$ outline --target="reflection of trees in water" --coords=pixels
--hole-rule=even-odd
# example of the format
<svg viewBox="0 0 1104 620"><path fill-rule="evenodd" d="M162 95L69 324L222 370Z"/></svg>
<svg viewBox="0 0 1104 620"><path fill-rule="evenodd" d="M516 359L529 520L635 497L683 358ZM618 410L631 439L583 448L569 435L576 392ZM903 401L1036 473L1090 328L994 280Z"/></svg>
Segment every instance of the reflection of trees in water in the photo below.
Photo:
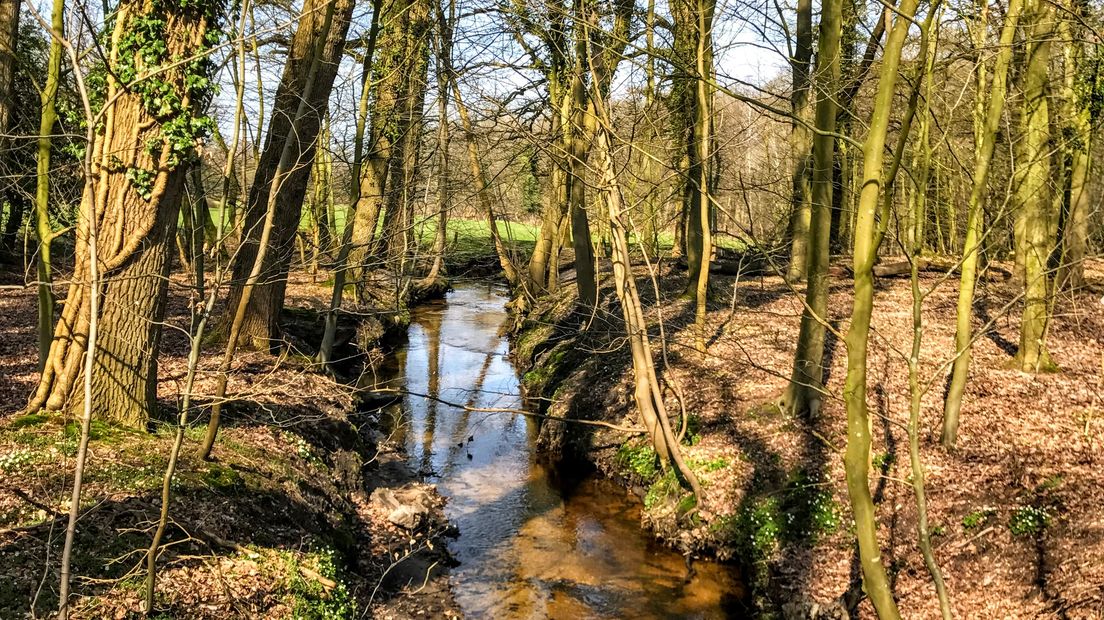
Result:
<svg viewBox="0 0 1104 620"><path fill-rule="evenodd" d="M427 350L427 392L430 398L426 400L424 427L422 439L421 467L422 471L432 471L432 465L433 445L437 422L438 404L437 399L440 395L440 354L441 326L444 313L435 311L427 313L425 317L419 320L425 337Z"/></svg>
<svg viewBox="0 0 1104 620"><path fill-rule="evenodd" d="M406 422L424 415L424 423L414 427L424 434L410 437L412 462L428 472L438 465L437 477L458 482L450 505L467 511L460 518L462 567L452 575L464 608L476 616L516 618L611 616L634 617L699 615L706 618L725 608L724 592L739 590L720 568L702 565L692 580L680 554L654 548L639 528L638 508L609 487L593 481L555 480L529 457L530 433L518 426L519 418L470 412L496 398L519 398L509 369L495 364L504 346L492 308L476 298L478 291L459 291L455 304L418 313L409 346L415 357L400 348L407 386L414 392L425 372L425 397L406 396ZM469 464L467 451L477 446L481 456L497 453L490 464ZM454 390L468 410L435 401ZM466 441L478 432L481 436L472 442ZM419 352L426 355L424 367Z"/></svg>

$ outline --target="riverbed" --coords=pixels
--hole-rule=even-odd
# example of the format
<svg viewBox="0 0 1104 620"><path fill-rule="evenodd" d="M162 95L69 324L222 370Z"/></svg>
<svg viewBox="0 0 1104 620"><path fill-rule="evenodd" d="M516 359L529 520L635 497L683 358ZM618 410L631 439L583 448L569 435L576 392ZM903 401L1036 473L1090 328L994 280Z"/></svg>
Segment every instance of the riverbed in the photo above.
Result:
<svg viewBox="0 0 1104 620"><path fill-rule="evenodd" d="M681 554L660 545L640 527L639 504L618 486L595 475L562 476L542 465L534 448L537 420L503 410L524 409L518 375L509 358L509 342L501 330L508 318L504 291L490 284L465 284L450 292L445 299L420 306L414 311L407 342L395 351L380 370L380 386L405 390L403 401L390 409L396 439L404 443L410 465L447 498L446 514L460 532L448 546L459 563L448 575L454 598L468 618L739 618L741 587L736 570L729 566L701 561L689 566Z"/></svg>

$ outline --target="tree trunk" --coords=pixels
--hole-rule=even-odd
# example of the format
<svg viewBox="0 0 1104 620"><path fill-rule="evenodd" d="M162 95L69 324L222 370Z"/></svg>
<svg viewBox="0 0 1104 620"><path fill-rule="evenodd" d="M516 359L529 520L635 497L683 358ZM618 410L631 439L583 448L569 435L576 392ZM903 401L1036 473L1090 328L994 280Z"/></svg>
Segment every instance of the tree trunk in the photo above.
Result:
<svg viewBox="0 0 1104 620"><path fill-rule="evenodd" d="M956 315L955 356L944 404L942 443L948 450L955 446L961 406L971 359L973 302L982 243L988 175L1005 102L1008 72L1013 53L1012 45L1023 6L1023 0L1010 0L1002 28L997 56L994 62L989 98L980 130L976 137L975 159L971 192L968 205L966 235L964 243Z"/></svg>
<svg viewBox="0 0 1104 620"><path fill-rule="evenodd" d="M267 351L279 338L279 314L283 306L285 290L309 174L314 160L322 117L328 108L329 97L341 58L354 4L353 0L336 0L329 34L322 33L326 0L307 0L303 8L277 93L263 152L258 162L244 214L241 245L234 267L228 307L236 307L258 250L258 243L270 193L276 191L276 214L270 249L266 254L256 289L251 295L241 333L245 346ZM314 49L319 48L319 71L311 92L307 113L293 125L313 59ZM273 179L285 144L294 131L297 151L292 158L296 165L289 169L278 187L273 187ZM327 36L322 46L315 45L317 36Z"/></svg>
<svg viewBox="0 0 1104 620"><path fill-rule="evenodd" d="M566 178L568 203L578 295L580 305L587 309L597 304L597 283L591 233L586 208L586 188L584 176L589 148L589 138L586 134L587 96L580 69L571 82L565 106L570 109L570 122L564 126L564 149L567 154ZM576 14L576 20L582 19Z"/></svg>
<svg viewBox="0 0 1104 620"><path fill-rule="evenodd" d="M438 52L436 77L438 96L437 172L436 176L438 209L433 251L433 261L428 273L419 285L423 290L438 286L439 282L443 286L448 286L440 277L442 270L447 238L447 228L450 186L448 173L450 137L448 114L448 107L450 84L448 69L451 65L452 39L452 29L455 17L455 0L450 2L450 12L447 20L439 4L437 12Z"/></svg>
<svg viewBox="0 0 1104 620"><path fill-rule="evenodd" d="M866 397L867 385L867 351L873 302L873 267L878 251L875 241L875 219L880 197L883 157L903 45L917 7L918 0L902 0L883 53L881 69L867 136L863 145L863 176L854 234L854 303L851 322L846 335L847 357L847 372L843 397L846 404L848 432L844 460L848 491L854 517L865 590L881 620L900 618L890 583L881 557L877 534L877 518L869 486L872 432Z"/></svg>
<svg viewBox="0 0 1104 620"><path fill-rule="evenodd" d="M1066 131L1064 152L1068 165L1068 181L1066 186L1061 250L1055 283L1058 289L1075 290L1084 285L1084 264L1088 244L1090 212L1090 189L1088 183L1091 165L1093 111L1089 101L1077 82L1082 79L1091 88L1095 88L1098 82L1099 64L1094 62L1091 66L1091 73L1085 75L1083 43L1079 40L1083 30L1073 21L1080 18L1077 7L1073 7L1074 18L1063 16L1059 24L1059 40L1063 42L1063 84L1060 98Z"/></svg>
<svg viewBox="0 0 1104 620"><path fill-rule="evenodd" d="M664 464L672 464L681 478L692 491L697 501L702 499L701 487L696 476L683 459L677 437L672 430L657 376L642 305L631 268L631 261L624 218L624 202L613 159L609 127L610 121L604 93L597 93L594 98L597 115L601 117L595 132L601 194L607 207L610 225L615 291L621 307L632 358L634 382L634 402L656 453Z"/></svg>
<svg viewBox="0 0 1104 620"><path fill-rule="evenodd" d="M359 222L362 190L362 174L364 159L364 142L371 90L370 81L378 36L380 28L382 0L372 0L372 18L369 29L367 46L361 65L361 90L355 125L353 162L350 178L350 205L344 224L341 243L335 263L330 305L324 320L323 336L317 357L318 361L325 364L331 360L336 334L338 312L342 303L345 285L351 261L354 257L354 244L359 230L366 225ZM374 234L375 220L370 227ZM354 268L362 263L352 263ZM368 239L373 238L370 232Z"/></svg>
<svg viewBox="0 0 1104 620"><path fill-rule="evenodd" d="M393 198L402 196L391 186L396 176L403 178L402 171L393 170L403 165L403 138L408 131L409 114L403 112L409 107L410 87L419 57L423 94L428 49L424 42L415 40L415 30L424 34L428 28L429 8L425 0L401 0L384 8L382 2L377 3L375 11L381 15L374 26L372 58L366 58L363 73L365 79L357 125L358 134L362 135L369 116L371 124L364 164L356 167L359 174L359 188L356 196L354 225L348 262L350 274L360 297L364 297L364 274L375 266L379 249L390 246L388 224L394 229L394 212L377 238L381 215L389 203L393 211L400 206ZM369 86L369 75L374 86Z"/></svg>
<svg viewBox="0 0 1104 620"><path fill-rule="evenodd" d="M109 102L90 146L91 177L86 178L77 233L74 275L40 383L27 409L61 410L76 404L73 397L80 380L90 321L89 254L90 218L96 218L101 310L98 316L100 336L91 367L92 408L108 420L143 429L156 402L157 358L167 290L170 252L189 160L193 155L194 134L182 145L179 134L166 135L162 128L170 123L194 126L194 118L202 114L211 93L193 85L196 77L206 77L211 65L172 65L176 58L188 57L207 47L207 26L218 6L182 9L170 4L155 4L148 0L124 2L117 10L111 40L112 76L131 71L138 75L161 69L156 85L144 79L123 86L113 76L107 79L105 100ZM151 51L123 37L137 18L161 28L156 37L165 44ZM142 102L161 84L167 85L179 100L167 114L163 106L152 111Z"/></svg>
<svg viewBox="0 0 1104 620"><path fill-rule="evenodd" d="M1017 364L1025 372L1035 372L1048 368L1051 363L1045 347L1045 338L1049 314L1048 303L1050 291L1048 265L1053 247L1050 231L1051 219L1056 217L1049 198L1050 154L1050 117L1047 96L1047 85L1052 35L1055 29L1055 14L1051 3L1040 0L1030 0L1025 8L1029 21L1021 78L1023 99L1020 123L1021 136L1018 142L1017 167L1014 173L1015 199L1017 210L1017 255L1021 257L1025 291Z"/></svg>
<svg viewBox="0 0 1104 620"><path fill-rule="evenodd" d="M696 95L694 137L694 145L697 157L697 175L692 178L698 207L696 236L700 237L696 279L694 281L695 317L697 348L704 354L706 347L706 306L708 299L708 284L709 268L712 252L712 207L713 187L715 183L713 115L713 50L712 31L715 0L698 0L695 7L697 44L696 57Z"/></svg>
<svg viewBox="0 0 1104 620"><path fill-rule="evenodd" d="M47 78L41 97L42 102L38 144L35 214L37 236L39 244L37 265L38 295L38 307L39 370L44 372L51 347L54 328L54 295L52 287L52 242L54 237L49 218L49 195L52 140L52 134L57 115L56 107L62 51L61 43L52 37L47 68ZM60 36L64 36L64 0L53 0L51 26Z"/></svg>
<svg viewBox="0 0 1104 620"><path fill-rule="evenodd" d="M406 13L408 21L402 41L402 56L405 78L400 86L394 110L396 121L392 157L393 161L389 169L388 189L385 196L382 235L382 247L392 269L401 276L402 283L399 288L405 289L415 248L415 226L413 206L420 157L428 65L429 37L431 26L430 3L423 0L413 3Z"/></svg>
<svg viewBox="0 0 1104 620"><path fill-rule="evenodd" d="M477 144L475 131L460 91L454 72L450 66L447 70L452 87L456 106L460 116L466 139L471 173L476 182L476 191L482 211L486 217L492 241L504 275L512 289L521 285L521 278L500 236L494 211L494 199L485 173L482 166Z"/></svg>
<svg viewBox="0 0 1104 620"><path fill-rule="evenodd" d="M789 282L805 281L808 262L809 239L812 211L810 179L811 149L813 134L805 124L812 121L812 99L810 95L810 73L813 41L811 0L799 0L797 4L795 45L791 62L792 79L791 108L794 119L791 124L790 153L793 168L791 176L792 192L791 202L792 208L790 227L790 261L786 276Z"/></svg>
<svg viewBox="0 0 1104 620"><path fill-rule="evenodd" d="M829 243L833 190L833 167L836 139L831 135L836 130L840 69L842 0L826 0L823 8L818 39L815 126L819 133L813 138L812 207L805 302L790 383L783 398L782 405L796 414L815 416L820 406L824 373L823 358L827 320Z"/></svg>

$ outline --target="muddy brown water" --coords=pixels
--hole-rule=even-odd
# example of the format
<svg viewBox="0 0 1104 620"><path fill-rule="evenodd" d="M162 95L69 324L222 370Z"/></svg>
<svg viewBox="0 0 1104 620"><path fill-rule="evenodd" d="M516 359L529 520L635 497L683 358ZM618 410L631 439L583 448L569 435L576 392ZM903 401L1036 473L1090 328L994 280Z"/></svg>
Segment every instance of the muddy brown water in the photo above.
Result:
<svg viewBox="0 0 1104 620"><path fill-rule="evenodd" d="M740 618L741 585L734 568L710 562L695 562L691 571L681 555L660 545L640 527L639 505L619 487L594 475L565 480L539 463L534 446L538 422L530 418L504 413L470 412L417 394L478 408L521 408L518 374L508 357L508 341L500 331L507 318L504 292L494 286L469 284L450 292L446 299L416 308L407 343L395 352L381 370L380 381L409 393L393 411L399 440L404 441L411 466L420 471L449 499L445 512L460 532L449 548L460 564L449 572L450 586L466 617L506 619L553 618Z"/></svg>

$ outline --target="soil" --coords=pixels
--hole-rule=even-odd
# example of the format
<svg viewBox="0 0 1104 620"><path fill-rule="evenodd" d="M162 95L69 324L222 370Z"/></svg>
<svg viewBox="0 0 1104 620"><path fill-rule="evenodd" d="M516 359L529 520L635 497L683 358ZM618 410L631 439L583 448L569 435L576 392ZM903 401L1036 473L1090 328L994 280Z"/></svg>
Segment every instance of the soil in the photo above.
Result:
<svg viewBox="0 0 1104 620"><path fill-rule="evenodd" d="M847 353L840 338L830 336L826 347L830 369L824 406L813 421L792 416L775 406L789 379L804 294L776 277L714 275L706 330L707 354L697 352L692 303L681 299L685 276L673 267L663 267L659 305L647 270L636 268L669 412L689 411L683 454L704 484L704 497L695 512L692 497L656 465L643 439L589 426L545 422L538 441L550 459L588 461L644 500L643 524L667 543L692 556L710 556L743 564L760 611L790 618L875 616L862 595L842 463L846 416L841 398ZM976 342L957 449L950 453L939 446L943 393L953 345L957 279L925 272L920 283L928 294L923 306L921 446L935 553L947 583L955 618L1104 618L1104 450L1104 299L1104 262L1088 265L1089 287L1058 296L1046 344L1058 369L1036 374L1022 373L1011 364L1018 342L1019 290L1012 282L982 282L975 309ZM936 595L916 542L916 513L907 448L909 393L907 358L913 336L909 278L878 278L869 355L868 403L874 423L873 484L883 553L903 615L912 618L939 618ZM630 363L618 304L607 281L597 311L576 313L573 286L535 306L513 339L529 397L549 415L635 425ZM830 301L831 324L841 334L847 330L852 282L843 275L834 278Z"/></svg>
<svg viewBox="0 0 1104 620"><path fill-rule="evenodd" d="M295 273L288 288L285 347L279 355L249 351L236 356L228 391L235 397L225 416L212 463L199 460L195 453L206 422L204 414L190 422L173 489L169 526L158 563L156 611L166 617L209 618L363 617L459 617L448 586L446 570L451 561L443 539L453 532L443 513L444 500L407 467L398 447L381 434L372 404L360 402L351 381L333 379L308 361L331 287ZM73 420L21 411L37 381L35 290L15 286L23 277L9 272L0 277L0 360L0 552L5 564L0 582L0 617L25 617L33 608L39 616L56 608L59 556L68 508L78 428ZM174 275L159 370L159 413L147 432L94 423L74 557L74 618L137 618L144 594L145 554L160 508L163 471L168 459L186 367L190 291L185 280ZM361 347L343 353L358 360L378 358L387 338L405 327L400 315L363 307L350 309L359 324L342 326L341 340ZM378 488L407 488L422 487L430 499L428 517L413 531L394 525L369 497ZM204 347L195 393L201 405L213 391L221 346L214 340Z"/></svg>

